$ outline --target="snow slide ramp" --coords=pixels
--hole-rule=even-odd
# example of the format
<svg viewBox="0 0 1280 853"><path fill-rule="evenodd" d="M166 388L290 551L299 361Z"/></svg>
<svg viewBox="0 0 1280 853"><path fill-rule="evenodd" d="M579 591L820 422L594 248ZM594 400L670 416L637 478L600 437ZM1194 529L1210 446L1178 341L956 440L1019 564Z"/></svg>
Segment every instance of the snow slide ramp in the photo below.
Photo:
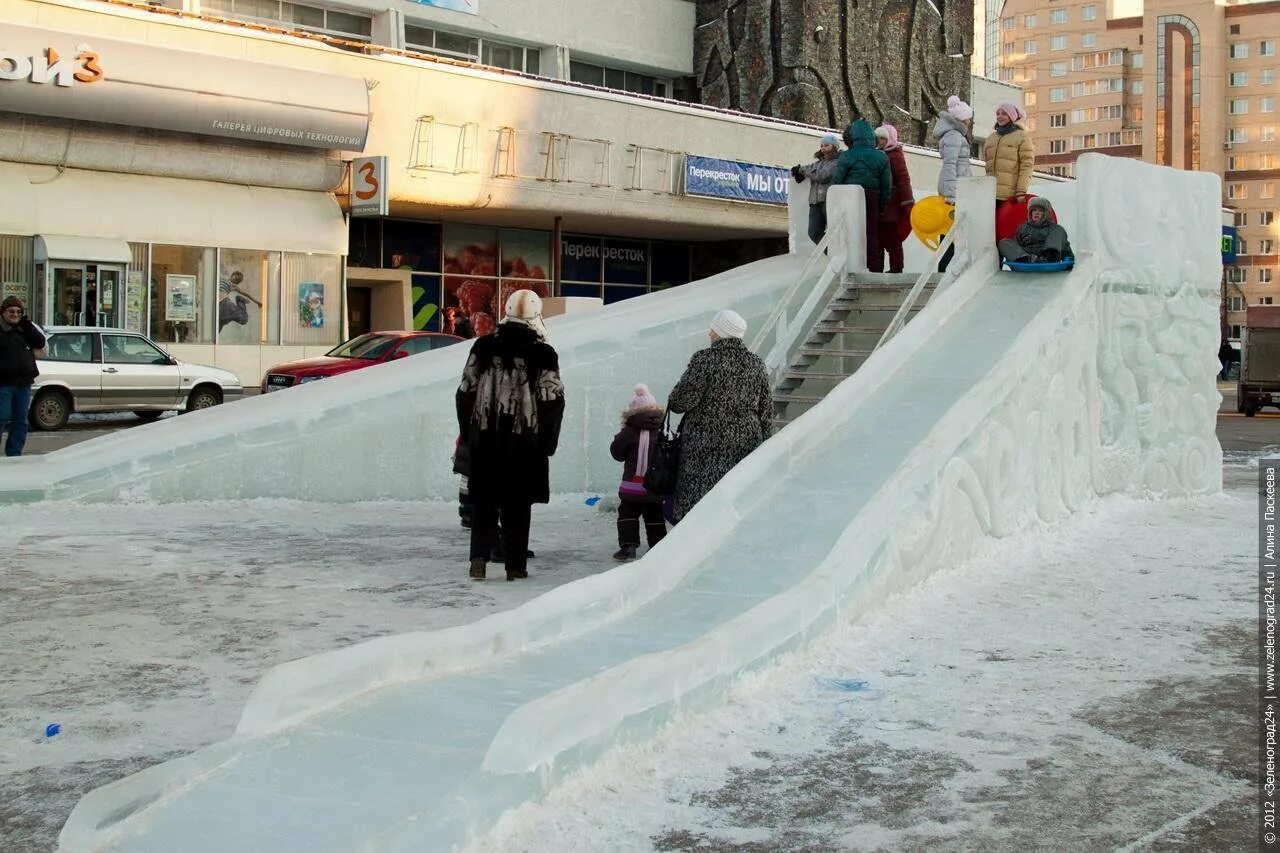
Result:
<svg viewBox="0 0 1280 853"><path fill-rule="evenodd" d="M983 256L862 369L727 476L663 543L639 562L558 589L520 608L448 631L387 638L288 664L272 672L254 693L233 739L94 791L78 804L60 838L65 850L449 850L486 831L503 812L533 798L617 743L646 738L681 712L715 704L736 677L811 639L836 621L872 607L885 593L976 553L987 538L1060 518L1100 493L1126 490L1158 495L1214 491L1220 484L1220 454L1214 434L1217 315L1217 179L1095 157L1081 158L1082 194L1098 192L1077 239L1081 263L1070 275L994 274L994 258ZM1145 226L1161 233L1109 232L1102 188L1151 201ZM1186 222L1170 224L1160 210L1188 210ZM1190 256L1170 257L1168 245L1189 247Z"/></svg>

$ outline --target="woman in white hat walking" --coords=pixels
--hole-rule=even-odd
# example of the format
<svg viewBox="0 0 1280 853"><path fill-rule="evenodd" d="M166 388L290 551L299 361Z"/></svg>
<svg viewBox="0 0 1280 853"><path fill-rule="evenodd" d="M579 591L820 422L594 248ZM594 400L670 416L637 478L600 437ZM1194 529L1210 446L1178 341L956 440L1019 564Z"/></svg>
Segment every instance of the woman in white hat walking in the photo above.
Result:
<svg viewBox="0 0 1280 853"><path fill-rule="evenodd" d="M684 517L719 480L766 439L772 432L772 396L763 360L745 347L743 339L747 329L744 319L733 310L724 310L715 315L709 329L710 346L695 352L681 378L669 396L668 407L671 412L684 414L680 428L682 445L675 497L675 513L677 520Z"/></svg>

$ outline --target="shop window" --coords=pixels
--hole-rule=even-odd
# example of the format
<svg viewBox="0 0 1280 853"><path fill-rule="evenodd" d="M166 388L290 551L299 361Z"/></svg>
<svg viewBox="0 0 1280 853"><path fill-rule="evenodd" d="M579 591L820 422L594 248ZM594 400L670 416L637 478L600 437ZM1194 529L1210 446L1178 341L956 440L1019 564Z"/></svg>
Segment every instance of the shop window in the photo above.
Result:
<svg viewBox="0 0 1280 853"><path fill-rule="evenodd" d="M362 251L366 251L371 238L375 246L380 239L382 250L382 264L375 262L370 265L393 269L427 272L439 272L441 268L440 242L441 230L438 224L410 220L384 219L381 223L381 235L377 234L379 225L378 221L373 221L362 239ZM371 256L377 258L376 247ZM348 264L355 265L350 259Z"/></svg>
<svg viewBox="0 0 1280 853"><path fill-rule="evenodd" d="M280 253L255 250L223 249L219 253L217 320L217 343L230 345L276 343L279 338Z"/></svg>
<svg viewBox="0 0 1280 853"><path fill-rule="evenodd" d="M343 265L341 256L335 255L303 253L285 253L283 260L281 294L281 344L289 345L333 346L340 342L343 328L342 279Z"/></svg>
<svg viewBox="0 0 1280 853"><path fill-rule="evenodd" d="M604 239L602 250L604 265L604 281L606 285L620 284L648 286L648 244L643 242Z"/></svg>
<svg viewBox="0 0 1280 853"><path fill-rule="evenodd" d="M550 232L518 230L502 230L500 234L500 265L501 285L499 290L497 311L504 310L507 297L513 292L520 289L530 289L542 297L550 296L551 260L551 236Z"/></svg>
<svg viewBox="0 0 1280 853"><path fill-rule="evenodd" d="M561 241L561 278L564 283L577 283L598 285L602 280L602 261L600 249L600 238L583 236L564 236ZM584 295L571 293L565 288L564 295Z"/></svg>
<svg viewBox="0 0 1280 853"><path fill-rule="evenodd" d="M656 242L651 244L651 286L656 289L685 284L690 281L689 256L689 249L687 245L681 244Z"/></svg>
<svg viewBox="0 0 1280 853"><path fill-rule="evenodd" d="M213 344L215 339L217 303L218 299L216 249L154 244L148 281L150 290L150 337L158 342L200 344Z"/></svg>
<svg viewBox="0 0 1280 853"><path fill-rule="evenodd" d="M493 331L500 316L498 302L498 234L497 230L445 223L443 227L442 289L442 330L467 337L482 335Z"/></svg>
<svg viewBox="0 0 1280 853"><path fill-rule="evenodd" d="M381 220L368 218L352 217L349 219L347 264L352 267L375 268L383 266L379 256L381 239L379 229Z"/></svg>

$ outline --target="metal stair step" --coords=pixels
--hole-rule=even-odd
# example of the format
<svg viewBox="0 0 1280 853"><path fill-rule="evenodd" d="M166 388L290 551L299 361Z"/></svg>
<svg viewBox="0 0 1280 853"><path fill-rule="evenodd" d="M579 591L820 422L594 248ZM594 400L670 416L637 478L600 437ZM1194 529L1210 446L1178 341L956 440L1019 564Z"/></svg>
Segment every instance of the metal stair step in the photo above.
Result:
<svg viewBox="0 0 1280 853"><path fill-rule="evenodd" d="M782 373L783 378L788 379L843 379L852 375L852 371L846 372L812 371L804 369L793 365Z"/></svg>
<svg viewBox="0 0 1280 853"><path fill-rule="evenodd" d="M799 394L789 393L785 394L781 394L774 393L772 398L775 403L806 402L810 402L815 403L825 399L825 395Z"/></svg>
<svg viewBox="0 0 1280 853"><path fill-rule="evenodd" d="M842 357L867 357L871 354L872 350L868 349L831 349L820 346L802 346L798 351L800 355Z"/></svg>
<svg viewBox="0 0 1280 853"><path fill-rule="evenodd" d="M813 331L828 334L855 334L882 335L887 326L861 326L819 322L813 327Z"/></svg>

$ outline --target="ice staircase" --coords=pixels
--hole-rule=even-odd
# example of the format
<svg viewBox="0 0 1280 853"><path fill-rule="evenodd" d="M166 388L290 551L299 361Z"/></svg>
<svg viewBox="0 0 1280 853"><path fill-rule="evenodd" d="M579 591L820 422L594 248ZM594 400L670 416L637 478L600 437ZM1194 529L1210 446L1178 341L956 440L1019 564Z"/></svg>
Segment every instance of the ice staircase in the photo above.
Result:
<svg viewBox="0 0 1280 853"><path fill-rule="evenodd" d="M846 275L827 303L823 313L794 351L775 385L773 393L775 429L780 429L820 402L834 387L861 367L875 348L905 297L917 280L917 275L861 272ZM935 290L940 276L934 274L907 315L908 321L919 313Z"/></svg>

